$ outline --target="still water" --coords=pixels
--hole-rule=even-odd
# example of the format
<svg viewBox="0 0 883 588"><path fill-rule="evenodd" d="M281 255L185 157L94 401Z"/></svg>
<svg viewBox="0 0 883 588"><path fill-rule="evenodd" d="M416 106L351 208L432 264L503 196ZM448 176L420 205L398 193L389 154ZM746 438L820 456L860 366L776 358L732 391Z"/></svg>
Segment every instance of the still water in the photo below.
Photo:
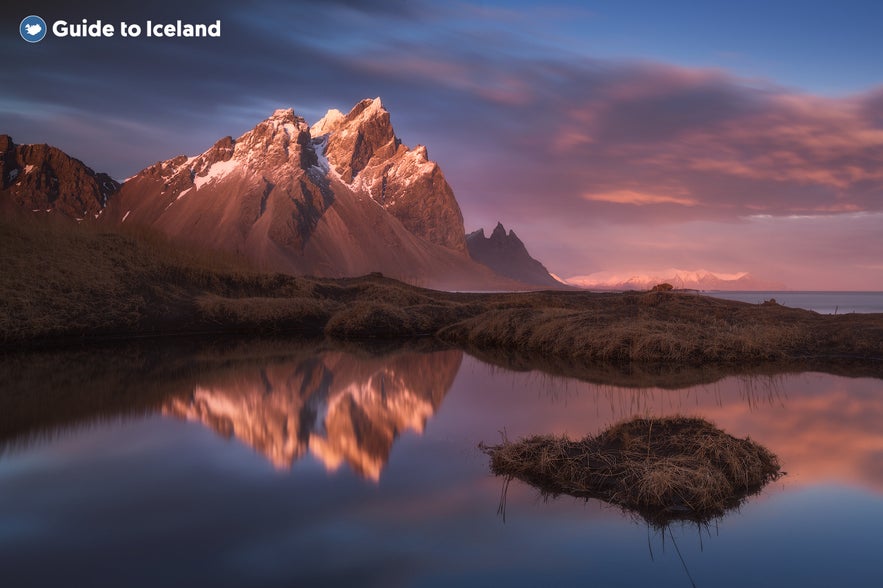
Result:
<svg viewBox="0 0 883 588"><path fill-rule="evenodd" d="M824 314L872 313L883 313L883 292L875 292L863 291L856 292L784 291L709 291L702 294L721 298L757 304L774 298L778 304L794 308L802 308Z"/></svg>
<svg viewBox="0 0 883 588"><path fill-rule="evenodd" d="M0 573L4 586L551 586L883 586L879 554L883 512L883 380L812 373L696 378L703 383L680 389L621 387L496 368L455 350L436 352L340 350L272 342L203 346L188 345L162 350L127 349L10 357L0 360ZM778 454L787 475L711 526L675 525L663 532L601 503L564 497L547 501L517 480L508 487L505 521L498 513L503 481L489 474L487 457L477 449L478 443L539 433L590 434L631 415L702 415L735 436L749 436Z"/></svg>

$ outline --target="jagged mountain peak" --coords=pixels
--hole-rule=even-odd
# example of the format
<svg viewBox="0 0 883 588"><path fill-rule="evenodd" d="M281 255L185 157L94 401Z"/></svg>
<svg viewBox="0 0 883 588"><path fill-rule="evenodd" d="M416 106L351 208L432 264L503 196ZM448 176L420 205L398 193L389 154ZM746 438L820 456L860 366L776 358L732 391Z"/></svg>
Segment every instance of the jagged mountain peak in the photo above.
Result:
<svg viewBox="0 0 883 588"><path fill-rule="evenodd" d="M374 127L382 130L383 138L388 141L395 138L390 122L390 115L379 98L365 99L357 104L346 114L337 109L329 109L324 117L319 120L312 126L311 131L313 138L331 134L341 130L341 138L348 136L352 133L367 132L373 130L365 127Z"/></svg>
<svg viewBox="0 0 883 588"><path fill-rule="evenodd" d="M477 261L486 265L498 273L522 282L540 286L560 288L564 286L560 281L554 278L540 262L530 256L524 244L517 236L513 230L507 231L499 221L489 237L486 237L484 229L481 228L469 234L466 238L469 254Z"/></svg>
<svg viewBox="0 0 883 588"><path fill-rule="evenodd" d="M498 222L494 229L490 238L499 241L504 239L508 237L507 232L505 228L500 221ZM485 236L482 228L482 236Z"/></svg>
<svg viewBox="0 0 883 588"><path fill-rule="evenodd" d="M368 98L362 100L354 106L348 116L350 119L363 115L367 117L379 116L385 113L388 115L388 113L383 105L380 96L372 99Z"/></svg>
<svg viewBox="0 0 883 588"><path fill-rule="evenodd" d="M327 135L325 152L336 172L344 182L351 183L361 171L367 167L373 158L388 159L394 155L401 144L392 127L389 114L378 98L362 100L349 113L342 117L334 115L329 118L324 118L316 124L324 130L323 135Z"/></svg>
<svg viewBox="0 0 883 588"><path fill-rule="evenodd" d="M311 133L312 137L317 138L327 135L336 130L344 119L345 115L338 109L329 109L324 116L311 127Z"/></svg>
<svg viewBox="0 0 883 588"><path fill-rule="evenodd" d="M491 242L497 247L524 248L524 244L518 237L513 229L507 230L501 222L498 222L492 232L490 237L486 237L483 228L470 234L469 237L480 232L481 237L486 239Z"/></svg>
<svg viewBox="0 0 883 588"><path fill-rule="evenodd" d="M227 175L238 168L243 173L251 172L275 180L290 174L292 169L307 169L318 164L317 156L312 145L309 126L303 118L295 114L292 108L275 110L270 116L236 139L229 136L222 138L202 154L193 157L179 156L158 164L142 172L158 173L165 179L170 192L184 190Z"/></svg>
<svg viewBox="0 0 883 588"><path fill-rule="evenodd" d="M316 146L327 161L332 174L359 195L374 200L414 234L431 242L465 254L465 234L461 212L452 191L437 164L429 159L427 148L423 144L411 149L404 145L394 132L390 116L380 98L362 100L345 115L337 110L331 110L313 126L311 132Z"/></svg>
<svg viewBox="0 0 883 588"><path fill-rule="evenodd" d="M295 122L297 120L303 120L302 118L295 115L294 109L289 107L290 108L276 109L272 114L267 120L279 120L291 122Z"/></svg>
<svg viewBox="0 0 883 588"><path fill-rule="evenodd" d="M17 205L35 212L47 212L58 211L71 218L81 219L99 216L110 198L118 191L120 184L106 174L96 172L79 160L70 156L58 148L43 144L16 145L10 135L0 135L0 195L8 195Z"/></svg>
<svg viewBox="0 0 883 588"><path fill-rule="evenodd" d="M234 157L245 161L253 167L268 168L290 163L304 169L316 164L316 157L313 151L309 126L303 117L295 115L293 109L277 109L272 115L241 136L235 142Z"/></svg>

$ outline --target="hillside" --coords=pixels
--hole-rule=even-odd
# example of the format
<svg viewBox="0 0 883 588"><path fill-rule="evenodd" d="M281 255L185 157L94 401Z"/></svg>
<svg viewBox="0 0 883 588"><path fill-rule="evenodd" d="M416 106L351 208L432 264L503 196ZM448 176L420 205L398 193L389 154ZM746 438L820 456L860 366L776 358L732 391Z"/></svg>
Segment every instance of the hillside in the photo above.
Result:
<svg viewBox="0 0 883 588"><path fill-rule="evenodd" d="M441 292L411 286L376 274L348 279L307 278L256 271L238 258L184 250L158 236L104 230L68 222L47 225L32 218L0 214L0 268L0 341L5 348L76 345L104 339L183 334L277 334L359 340L427 337L489 357L526 357L527 365L570 364L591 365L740 366L799 361L806 367L847 361L854 365L880 366L883 355L883 315L824 315L769 303L754 305L690 294L658 292L615 294L552 291L499 294L474 294Z"/></svg>

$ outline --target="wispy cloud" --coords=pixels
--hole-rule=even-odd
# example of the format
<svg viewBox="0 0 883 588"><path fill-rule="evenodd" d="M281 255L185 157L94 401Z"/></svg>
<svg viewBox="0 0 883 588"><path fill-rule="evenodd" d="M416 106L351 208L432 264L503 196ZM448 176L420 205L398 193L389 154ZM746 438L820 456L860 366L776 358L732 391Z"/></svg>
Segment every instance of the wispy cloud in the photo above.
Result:
<svg viewBox="0 0 883 588"><path fill-rule="evenodd" d="M714 267L784 274L801 284L825 281L877 287L852 263L869 263L867 251L883 246L883 88L840 98L817 96L765 79L740 77L723 69L687 67L652 59L602 58L557 41L558 26L589 15L566 8L530 12L511 5L501 9L468 3L444 5L417 0L389 3L270 1L247 6L227 0L148 9L108 2L91 3L82 15L107 19L223 18L223 41L146 43L113 40L44 43L32 48L11 37L0 39L0 47L13 65L0 72L4 129L19 141L57 143L98 169L123 178L158 159L203 149L223 135L238 135L277 107L291 106L316 120L327 107L346 109L363 97L382 96L405 143L426 143L455 190L469 229L501 220L517 229L535 254L560 275L571 275L649 262L658 267ZM66 6L56 2L54 11L61 16ZM813 223L793 221L804 216L818 219ZM803 279L795 269L803 258Z"/></svg>
<svg viewBox="0 0 883 588"><path fill-rule="evenodd" d="M587 200L639 206L657 204L675 204L683 206L696 206L698 203L695 199L679 196L656 194L631 190L615 190L617 191L598 193L587 193L582 196Z"/></svg>

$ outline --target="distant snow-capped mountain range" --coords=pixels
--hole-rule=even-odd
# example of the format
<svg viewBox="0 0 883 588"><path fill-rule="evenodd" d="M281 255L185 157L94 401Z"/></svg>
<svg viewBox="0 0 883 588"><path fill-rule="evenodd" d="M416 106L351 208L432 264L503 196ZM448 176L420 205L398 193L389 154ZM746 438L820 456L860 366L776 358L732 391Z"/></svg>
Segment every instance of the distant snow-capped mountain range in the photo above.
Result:
<svg viewBox="0 0 883 588"><path fill-rule="evenodd" d="M689 270L671 268L657 271L611 272L598 272L586 275L574 276L564 280L569 284L583 288L597 290L645 290L662 283L668 283L678 289L713 290L786 290L785 284L756 279L747 272L728 273L714 272L705 269Z"/></svg>

